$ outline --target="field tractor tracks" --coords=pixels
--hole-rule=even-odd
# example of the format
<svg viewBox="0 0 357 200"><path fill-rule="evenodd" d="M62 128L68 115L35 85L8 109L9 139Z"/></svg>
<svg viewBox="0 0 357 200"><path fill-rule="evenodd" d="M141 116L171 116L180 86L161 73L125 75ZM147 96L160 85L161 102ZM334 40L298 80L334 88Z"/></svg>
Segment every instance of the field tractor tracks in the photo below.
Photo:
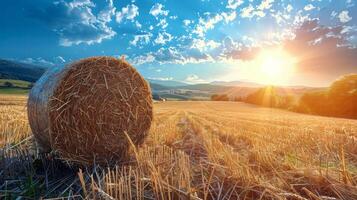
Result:
<svg viewBox="0 0 357 200"><path fill-rule="evenodd" d="M191 159L191 161L196 162L203 158L207 158L207 151L205 147L204 139L200 129L199 130L192 121L189 116L185 111L183 115L176 125L178 126L181 133L182 137L174 143L173 142L173 147L177 149L181 150L187 154Z"/></svg>

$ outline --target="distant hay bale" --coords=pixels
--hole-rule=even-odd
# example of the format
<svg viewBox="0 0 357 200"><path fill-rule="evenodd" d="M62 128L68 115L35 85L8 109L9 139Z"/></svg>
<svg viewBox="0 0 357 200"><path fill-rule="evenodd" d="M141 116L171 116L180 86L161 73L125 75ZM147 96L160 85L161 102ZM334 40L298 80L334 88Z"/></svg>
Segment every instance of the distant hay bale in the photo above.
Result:
<svg viewBox="0 0 357 200"><path fill-rule="evenodd" d="M54 151L63 159L67 161L86 165L95 163L104 164L109 164L121 161L130 146L126 133L136 145L141 144L148 133L152 119L152 101L150 87L138 72L129 64L125 61L109 57L94 57L85 59L63 67L57 67L46 72L34 86L30 93L28 101L28 113L31 129L42 152Z"/></svg>

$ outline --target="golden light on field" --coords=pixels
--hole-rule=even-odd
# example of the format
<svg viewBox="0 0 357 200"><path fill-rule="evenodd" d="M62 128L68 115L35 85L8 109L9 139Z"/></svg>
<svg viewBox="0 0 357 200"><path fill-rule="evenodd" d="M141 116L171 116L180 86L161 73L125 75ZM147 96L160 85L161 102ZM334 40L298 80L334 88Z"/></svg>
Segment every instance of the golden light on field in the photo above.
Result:
<svg viewBox="0 0 357 200"><path fill-rule="evenodd" d="M282 49L278 48L279 49L269 49L261 51L257 58L258 69L262 79L261 82L268 84L279 84L283 82L290 77L294 73L296 60L293 56L290 55Z"/></svg>

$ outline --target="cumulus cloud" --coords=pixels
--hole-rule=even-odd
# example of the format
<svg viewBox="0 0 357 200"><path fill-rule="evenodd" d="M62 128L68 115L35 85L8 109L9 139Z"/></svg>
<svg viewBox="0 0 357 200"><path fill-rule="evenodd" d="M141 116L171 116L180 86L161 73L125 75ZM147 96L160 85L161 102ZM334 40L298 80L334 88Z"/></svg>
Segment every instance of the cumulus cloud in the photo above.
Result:
<svg viewBox="0 0 357 200"><path fill-rule="evenodd" d="M147 79L155 80L164 81L168 81L173 80L173 77L150 77Z"/></svg>
<svg viewBox="0 0 357 200"><path fill-rule="evenodd" d="M152 34L150 33L146 34L140 35L135 35L133 40L130 41L130 44L134 46L138 46L138 45L140 46L148 44L150 41L151 36L152 38Z"/></svg>
<svg viewBox="0 0 357 200"><path fill-rule="evenodd" d="M240 5L244 3L244 1L242 0L228 0L228 3L226 7L231 9L235 9L240 6Z"/></svg>
<svg viewBox="0 0 357 200"><path fill-rule="evenodd" d="M259 9L255 9L251 4L249 6L245 7L241 10L241 12L240 16L243 18L253 18L255 16L260 17L264 17L266 15L264 11Z"/></svg>
<svg viewBox="0 0 357 200"><path fill-rule="evenodd" d="M221 14L224 19L224 20L227 24L232 21L236 18L236 13L237 12L233 11L230 13L224 13L226 12L221 13Z"/></svg>
<svg viewBox="0 0 357 200"><path fill-rule="evenodd" d="M129 20L134 20L137 15L138 17L139 13L139 9L136 5L132 4L130 5L125 6L127 7L123 7L121 11L116 13L116 21L119 23L126 19Z"/></svg>
<svg viewBox="0 0 357 200"><path fill-rule="evenodd" d="M192 22L191 20L185 19L184 21L183 19L183 24L186 26L190 25Z"/></svg>
<svg viewBox="0 0 357 200"><path fill-rule="evenodd" d="M245 7L241 10L241 17L244 18L250 18L254 16L253 14L252 16L253 10L254 12L254 7L250 4L249 6Z"/></svg>
<svg viewBox="0 0 357 200"><path fill-rule="evenodd" d="M254 60L261 50L265 49L281 47L289 54L297 59L296 76L309 77L316 82L311 84L325 84L330 82L342 75L350 73L356 73L357 53L357 48L348 41L350 37L357 33L357 29L352 26L338 26L330 27L319 24L319 20L315 19L316 20L307 20L293 30L294 36L286 39L277 44L266 44L265 46L263 41L261 46L254 47L250 47L242 44L227 37L222 43L222 47L221 59L231 59L245 61Z"/></svg>
<svg viewBox="0 0 357 200"><path fill-rule="evenodd" d="M311 4L307 4L309 5L305 5L304 9L305 11L309 11L315 9L315 6Z"/></svg>
<svg viewBox="0 0 357 200"><path fill-rule="evenodd" d="M141 55L137 56L132 59L130 59L130 62L137 66L142 65L147 63L151 63L155 61L155 59L154 55L151 54L153 53L148 53Z"/></svg>
<svg viewBox="0 0 357 200"><path fill-rule="evenodd" d="M161 28L165 29L168 25L168 24L166 20L167 19L160 19L159 23L155 26L163 27Z"/></svg>
<svg viewBox="0 0 357 200"><path fill-rule="evenodd" d="M164 6L162 4L158 3L157 3L150 9L149 13L152 15L156 18L160 15L167 16L169 12L168 10L164 10Z"/></svg>
<svg viewBox="0 0 357 200"><path fill-rule="evenodd" d="M274 0L262 0L261 4L258 5L260 6L256 7L260 10L270 9L271 8L273 3L274 3Z"/></svg>
<svg viewBox="0 0 357 200"><path fill-rule="evenodd" d="M199 83L203 83L207 82L205 80L200 78L198 75L194 74L192 74L188 75L185 79L185 82L195 84Z"/></svg>
<svg viewBox="0 0 357 200"><path fill-rule="evenodd" d="M246 46L241 43L237 41L235 41L230 37L226 37L223 41L220 55L219 55L218 59L223 60L240 60L245 61L254 59L255 57L258 53L260 51L258 47L252 47Z"/></svg>
<svg viewBox="0 0 357 200"><path fill-rule="evenodd" d="M31 64L45 67L51 67L55 65L55 63L51 61L45 59L41 57L37 57L39 58L26 58L22 60L20 60L20 62L27 63L27 64Z"/></svg>
<svg viewBox="0 0 357 200"><path fill-rule="evenodd" d="M270 9L272 7L275 0L262 0L260 4L255 7L251 4L241 9L241 11L240 16L243 18L252 18L256 16L256 17L261 18L266 16L266 10Z"/></svg>
<svg viewBox="0 0 357 200"><path fill-rule="evenodd" d="M39 10L35 8L29 11L29 16L48 24L60 37L59 45L66 46L77 45L83 43L88 44L101 43L105 39L111 39L116 33L108 24L115 12L115 8L112 1L107 1L107 6L99 11L98 15L95 15L92 10L95 6L95 4L89 0L74 0L70 2L60 1L53 2L43 9Z"/></svg>
<svg viewBox="0 0 357 200"><path fill-rule="evenodd" d="M350 21L351 19L352 21L352 17L349 16L349 12L345 10L346 11L341 11L339 15L338 16L339 19L341 23L346 23Z"/></svg>
<svg viewBox="0 0 357 200"><path fill-rule="evenodd" d="M54 58L54 62L59 63L64 63L67 61L61 56L57 56Z"/></svg>
<svg viewBox="0 0 357 200"><path fill-rule="evenodd" d="M315 20L306 22L296 30L296 36L293 40L285 41L285 47L291 54L300 57L299 68L299 70L307 74L313 74L318 75L319 78L331 81L341 75L348 73L356 72L356 68L357 59L355 55L357 55L357 49L349 44L347 40L352 35L356 33L352 31L343 31L345 30L343 26L328 27L320 25L317 20Z"/></svg>
<svg viewBox="0 0 357 200"><path fill-rule="evenodd" d="M131 60L135 65L140 65L149 63L170 64L181 64L183 65L189 63L193 63L212 62L213 58L208 54L200 52L195 50L179 49L176 47L169 47L167 48L161 47L158 51L154 52L150 52L136 57Z"/></svg>
<svg viewBox="0 0 357 200"><path fill-rule="evenodd" d="M158 44L163 45L172 40L173 38L174 37L170 34L166 32L161 32L163 33L159 33L157 37L154 41L157 45Z"/></svg>
<svg viewBox="0 0 357 200"><path fill-rule="evenodd" d="M175 20L179 17L176 15L168 17L173 20Z"/></svg>
<svg viewBox="0 0 357 200"><path fill-rule="evenodd" d="M192 44L190 48L198 49L198 50L202 52L203 51L205 51L209 50L214 49L220 46L220 43L216 42L213 40L208 40L206 41L202 39L195 39L197 38L193 39Z"/></svg>
<svg viewBox="0 0 357 200"><path fill-rule="evenodd" d="M135 21L135 25L138 29L142 28L142 25L139 23L141 22Z"/></svg>
<svg viewBox="0 0 357 200"><path fill-rule="evenodd" d="M205 18L200 17L199 19L199 23L198 23L193 31L193 33L197 34L198 36L203 37L207 31L214 28L216 24L222 21L223 20L227 23L234 20L236 18L236 14L234 10L233 12L226 14L228 13L224 13L224 12L213 15L208 13Z"/></svg>
<svg viewBox="0 0 357 200"><path fill-rule="evenodd" d="M98 17L99 20L105 22L111 22L112 18L115 14L116 9L113 3L113 0L108 0L108 5L104 9L99 12Z"/></svg>

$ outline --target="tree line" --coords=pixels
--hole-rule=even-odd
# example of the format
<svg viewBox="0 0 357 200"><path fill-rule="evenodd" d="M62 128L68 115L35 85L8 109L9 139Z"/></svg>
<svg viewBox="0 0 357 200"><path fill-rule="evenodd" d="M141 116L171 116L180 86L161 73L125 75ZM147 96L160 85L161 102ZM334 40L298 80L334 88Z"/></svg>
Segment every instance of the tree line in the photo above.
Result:
<svg viewBox="0 0 357 200"><path fill-rule="evenodd" d="M320 115L327 116L351 118L357 119L357 74L350 74L340 78L331 84L327 89L322 91L308 92L304 93L300 98L289 95L279 95L276 88L272 86L261 88L245 97L246 98L235 98L234 101L241 101L262 106L286 109L297 112ZM228 96L224 94L220 95L216 94L211 96L211 100L218 101L226 101L230 100Z"/></svg>

